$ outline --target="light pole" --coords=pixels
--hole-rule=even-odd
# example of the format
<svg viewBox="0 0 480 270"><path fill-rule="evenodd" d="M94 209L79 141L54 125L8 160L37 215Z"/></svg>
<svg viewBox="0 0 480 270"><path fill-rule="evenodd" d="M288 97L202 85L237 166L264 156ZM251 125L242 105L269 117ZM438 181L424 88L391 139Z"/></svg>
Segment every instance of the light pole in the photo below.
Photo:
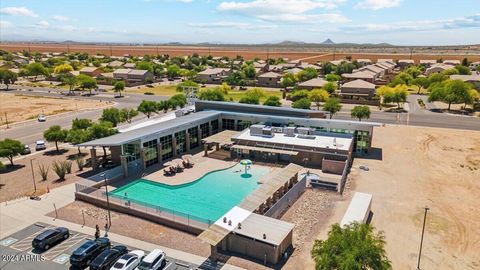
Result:
<svg viewBox="0 0 480 270"><path fill-rule="evenodd" d="M107 183L107 178L105 173L102 173L104 174L100 175L104 177L105 189L107 201L108 220L108 230L111 226L111 217L110 208L109 199Z"/></svg>
<svg viewBox="0 0 480 270"><path fill-rule="evenodd" d="M36 187L35 179L34 174L33 164L33 160L35 160L33 157L31 160L30 158L31 170L32 174L32 178L34 189L35 194L37 190Z"/></svg>
<svg viewBox="0 0 480 270"><path fill-rule="evenodd" d="M424 214L424 218L422 231L421 240L419 251L418 262L417 266L417 270L420 270L420 266L421 254L422 250L423 242L425 227L427 212L429 209L429 207L427 206L423 209L425 210Z"/></svg>

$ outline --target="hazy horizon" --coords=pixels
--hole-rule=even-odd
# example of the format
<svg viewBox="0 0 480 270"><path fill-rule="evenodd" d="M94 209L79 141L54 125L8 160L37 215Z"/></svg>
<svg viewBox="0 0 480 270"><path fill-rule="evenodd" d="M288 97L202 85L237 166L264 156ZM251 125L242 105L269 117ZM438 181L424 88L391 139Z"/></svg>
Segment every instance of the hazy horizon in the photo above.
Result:
<svg viewBox="0 0 480 270"><path fill-rule="evenodd" d="M38 41L63 42L69 40L76 42L107 43L161 44L170 43L195 44L202 43L234 45L239 44L257 45L287 41L311 43L320 43L329 38L337 43L373 44L386 43L397 46L447 46L480 44L480 5L474 0L451 1L443 0L436 1L430 0L421 1L405 0L233 0L229 1L209 0L146 0L116 1L112 0L94 1L90 0L57 2L52 0L3 0L0 4L0 41Z"/></svg>

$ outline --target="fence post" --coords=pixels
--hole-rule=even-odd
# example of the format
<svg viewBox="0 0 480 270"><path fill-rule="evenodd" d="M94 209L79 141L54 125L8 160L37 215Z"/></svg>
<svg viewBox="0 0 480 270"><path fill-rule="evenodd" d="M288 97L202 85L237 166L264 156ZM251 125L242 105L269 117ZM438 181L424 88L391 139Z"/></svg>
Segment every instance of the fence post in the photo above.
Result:
<svg viewBox="0 0 480 270"><path fill-rule="evenodd" d="M57 209L55 203L53 203L53 204L55 211L55 216L54 220L56 220L58 218L58 214Z"/></svg>

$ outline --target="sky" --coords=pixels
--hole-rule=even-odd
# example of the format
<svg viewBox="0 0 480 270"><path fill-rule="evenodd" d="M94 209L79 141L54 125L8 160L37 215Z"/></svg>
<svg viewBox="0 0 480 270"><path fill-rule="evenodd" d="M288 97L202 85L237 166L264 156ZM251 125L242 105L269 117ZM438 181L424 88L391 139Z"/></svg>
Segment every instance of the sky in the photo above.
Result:
<svg viewBox="0 0 480 270"><path fill-rule="evenodd" d="M0 0L0 41L58 41L152 43L180 42L185 43L232 43L245 44L274 43L284 41L322 42L328 38L337 43L380 43L384 42L396 45L447 45L480 44L480 0L281 0L85 0Z"/></svg>

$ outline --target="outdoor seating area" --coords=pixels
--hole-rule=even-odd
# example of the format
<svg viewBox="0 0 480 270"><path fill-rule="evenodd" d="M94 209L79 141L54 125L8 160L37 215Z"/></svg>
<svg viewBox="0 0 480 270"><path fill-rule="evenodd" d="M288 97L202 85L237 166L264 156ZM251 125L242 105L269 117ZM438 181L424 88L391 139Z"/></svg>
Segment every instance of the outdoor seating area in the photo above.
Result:
<svg viewBox="0 0 480 270"><path fill-rule="evenodd" d="M194 164L195 163L191 161L192 155L183 155L181 159L175 159L171 161L169 161L164 164L166 168L163 169L164 175L165 176L173 176L178 173L182 173L185 169L193 168Z"/></svg>

